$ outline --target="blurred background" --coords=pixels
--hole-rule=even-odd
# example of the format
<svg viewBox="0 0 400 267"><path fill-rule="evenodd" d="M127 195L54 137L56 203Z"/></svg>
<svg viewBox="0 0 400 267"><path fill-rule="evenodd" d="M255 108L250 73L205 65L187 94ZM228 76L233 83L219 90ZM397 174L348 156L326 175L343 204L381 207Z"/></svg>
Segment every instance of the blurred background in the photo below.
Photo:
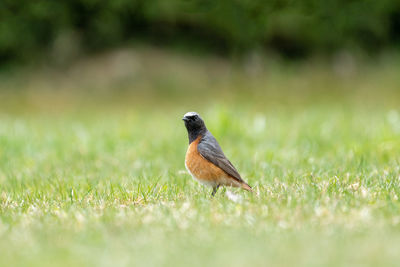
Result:
<svg viewBox="0 0 400 267"><path fill-rule="evenodd" d="M317 53L332 54L342 50L362 51L368 54L376 54L385 49L398 48L400 37L400 3L394 0L372 1L345 1L337 0L320 2L315 0L295 1L249 1L245 0L231 1L199 1L195 0L179 1L135 1L122 0L105 2L96 0L52 1L45 0L31 1L17 1L5 0L1 2L0 57L3 62L21 62L42 57L57 63L63 63L81 55L140 42L165 47L173 47L192 52L217 54L227 56L241 56L254 52L273 52L290 59L303 58Z"/></svg>
<svg viewBox="0 0 400 267"><path fill-rule="evenodd" d="M328 99L332 102L382 100L393 102L393 94L397 96L400 40L400 2L395 0L369 1L346 1L342 0L322 1L310 0L300 1L209 1L191 0L183 1L125 0L109 1L87 0L57 1L41 0L33 1L23 0L19 1L3 0L0 4L0 95L3 99L3 109L35 108L40 109L61 109L93 104L94 98L104 104L116 104L120 106L153 102L158 105L179 102L183 109L192 107L203 108L204 101L216 103L220 100L238 102L284 104ZM200 98L193 96L203 91Z"/></svg>

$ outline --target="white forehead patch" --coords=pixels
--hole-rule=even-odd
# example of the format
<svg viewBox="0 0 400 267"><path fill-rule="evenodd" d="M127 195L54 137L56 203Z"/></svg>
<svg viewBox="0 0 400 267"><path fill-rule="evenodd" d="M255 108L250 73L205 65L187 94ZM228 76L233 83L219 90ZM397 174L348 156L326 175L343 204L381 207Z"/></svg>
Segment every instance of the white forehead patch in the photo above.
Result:
<svg viewBox="0 0 400 267"><path fill-rule="evenodd" d="M199 114L195 112L188 112L183 116L186 117L191 117Z"/></svg>

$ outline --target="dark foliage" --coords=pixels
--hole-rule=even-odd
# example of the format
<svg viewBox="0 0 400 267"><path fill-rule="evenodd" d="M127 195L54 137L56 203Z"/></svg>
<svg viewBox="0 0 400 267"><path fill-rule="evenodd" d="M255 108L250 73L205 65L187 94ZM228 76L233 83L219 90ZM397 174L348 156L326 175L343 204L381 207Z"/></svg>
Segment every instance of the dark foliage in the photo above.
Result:
<svg viewBox="0 0 400 267"><path fill-rule="evenodd" d="M369 52L375 52L390 46L398 46L400 41L400 5L398 0L328 0L324 1L316 0L293 1L289 0L238 0L234 1L222 0L178 0L159 1L153 0L115 0L111 1L89 0L1 0L0 4L0 61L26 60L44 52L57 50L57 46L68 48L68 44L78 46L80 51L90 51L118 45L129 40L143 40L162 45L177 45L201 48L214 52L228 54L240 54L253 49L273 49L287 56L302 56L316 52L329 53L344 48L362 49Z"/></svg>

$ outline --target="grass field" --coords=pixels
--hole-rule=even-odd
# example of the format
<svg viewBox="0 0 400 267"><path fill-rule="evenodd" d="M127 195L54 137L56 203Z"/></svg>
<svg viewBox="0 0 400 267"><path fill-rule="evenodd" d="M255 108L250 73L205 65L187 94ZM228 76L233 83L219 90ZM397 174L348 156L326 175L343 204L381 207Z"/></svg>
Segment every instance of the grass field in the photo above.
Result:
<svg viewBox="0 0 400 267"><path fill-rule="evenodd" d="M141 66L131 73L110 78L107 71L88 72L92 64L86 62L78 73L69 70L46 76L49 71L4 79L1 86L0 141L0 266L131 266L136 265L167 266L396 266L400 261L400 125L398 65L393 63L362 66L348 76L315 66L289 67L276 66L273 71L237 76L229 63L202 59L197 65L158 54L164 69L145 56L143 64L153 70L149 75ZM200 113L228 156L248 183L254 187L256 194L231 189L219 191L214 199L210 197L211 191L194 182L184 169L184 157L187 146L187 135L180 117L191 109ZM227 195L228 190L240 197L233 202ZM101 86L87 77L102 77ZM81 93L80 89L88 89L90 93ZM118 87L126 88L116 92Z"/></svg>

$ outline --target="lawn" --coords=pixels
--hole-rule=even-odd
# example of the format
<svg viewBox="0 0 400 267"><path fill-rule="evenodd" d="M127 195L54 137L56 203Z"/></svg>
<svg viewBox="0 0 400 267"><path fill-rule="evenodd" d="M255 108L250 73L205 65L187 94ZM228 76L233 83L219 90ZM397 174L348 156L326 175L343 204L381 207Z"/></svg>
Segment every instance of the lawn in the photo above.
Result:
<svg viewBox="0 0 400 267"><path fill-rule="evenodd" d="M35 74L19 74L3 80L0 113L0 266L132 266L136 265L165 266L397 266L400 260L400 125L398 64L387 62L358 67L355 72L344 76L318 64L297 66L275 65L260 72L241 74L239 69L220 59L201 59L195 64L176 55L156 54L153 59L143 55L141 67L116 78L104 70L92 71L91 61L80 63L83 70L50 72L46 70ZM214 198L210 197L211 190L200 185L189 176L184 167L184 158L188 142L185 128L181 120L183 114L191 110L198 111L230 159L244 178L255 190L254 194L236 189L221 189ZM86 77L101 77L106 72L106 77L98 84ZM229 191L239 197L233 201L229 196ZM143 71L143 64L153 72Z"/></svg>

